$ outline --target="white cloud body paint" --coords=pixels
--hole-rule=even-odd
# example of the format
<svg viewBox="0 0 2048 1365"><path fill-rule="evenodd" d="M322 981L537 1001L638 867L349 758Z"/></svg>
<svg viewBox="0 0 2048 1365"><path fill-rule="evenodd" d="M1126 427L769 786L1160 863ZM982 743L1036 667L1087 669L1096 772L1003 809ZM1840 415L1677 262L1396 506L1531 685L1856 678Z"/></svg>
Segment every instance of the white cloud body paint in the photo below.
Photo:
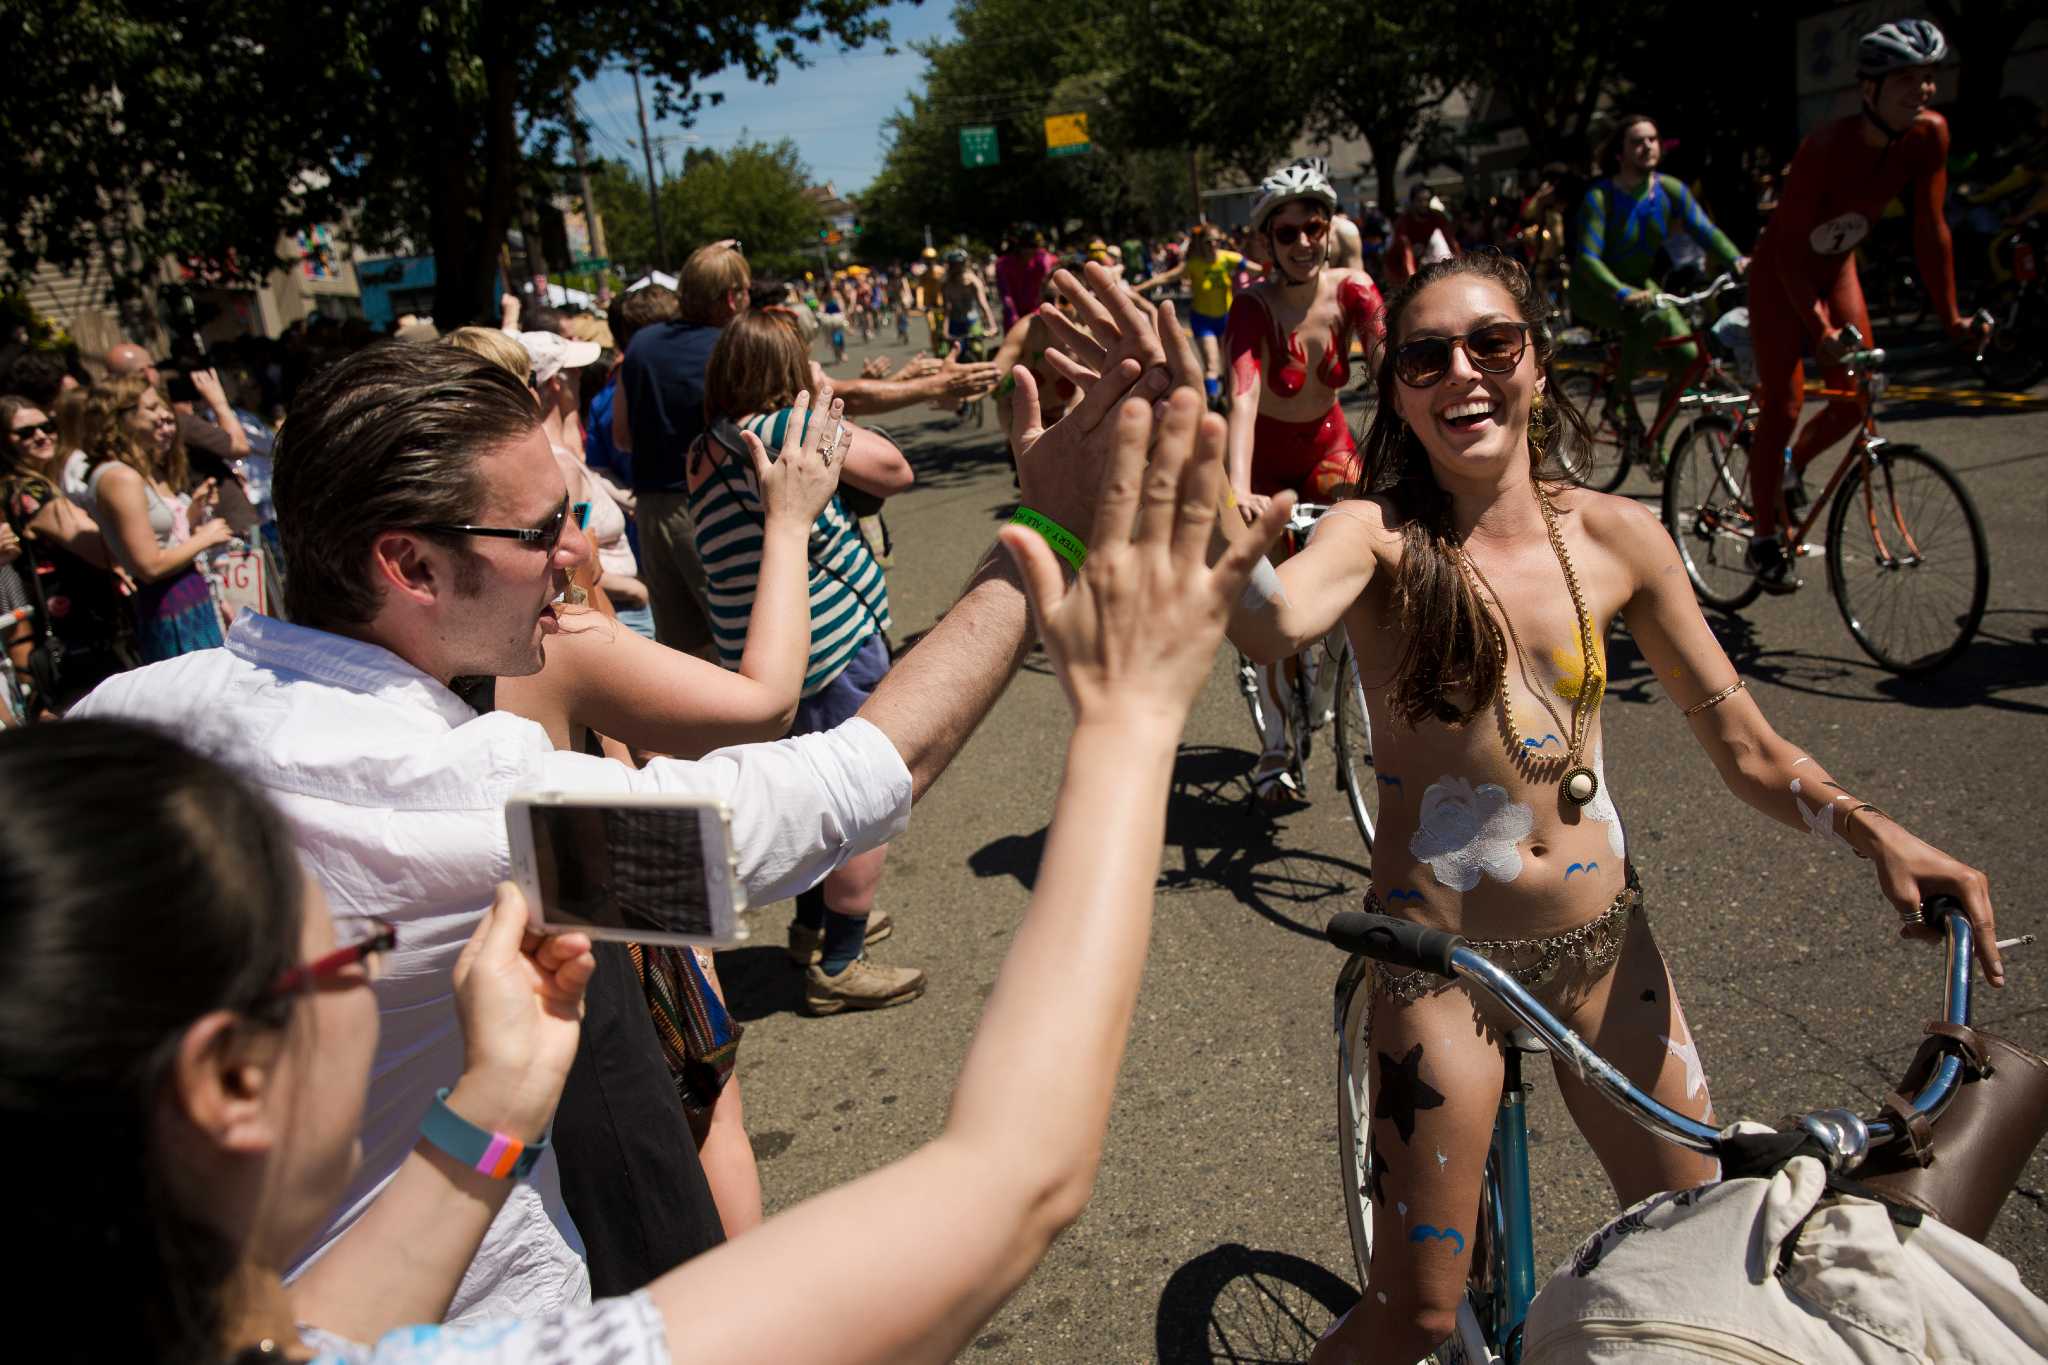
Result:
<svg viewBox="0 0 2048 1365"><path fill-rule="evenodd" d="M1606 823L1608 841L1614 857L1619 860L1626 860L1625 834L1604 772L1604 755L1602 749L1596 746L1592 763L1597 781L1595 798L1582 809L1587 818Z"/></svg>
<svg viewBox="0 0 2048 1365"><path fill-rule="evenodd" d="M1255 566L1238 602L1238 609L1255 615L1271 613L1276 607L1287 605L1288 599L1275 569L1270 561L1262 558Z"/></svg>
<svg viewBox="0 0 2048 1365"><path fill-rule="evenodd" d="M1517 845L1532 832L1534 810L1527 804L1512 801L1506 789L1496 784L1474 785L1464 778L1446 777L1428 786L1420 806L1417 830L1411 838L1408 851L1418 860L1428 863L1437 882L1460 892L1473 890L1485 875L1506 883L1520 875L1523 864Z"/></svg>

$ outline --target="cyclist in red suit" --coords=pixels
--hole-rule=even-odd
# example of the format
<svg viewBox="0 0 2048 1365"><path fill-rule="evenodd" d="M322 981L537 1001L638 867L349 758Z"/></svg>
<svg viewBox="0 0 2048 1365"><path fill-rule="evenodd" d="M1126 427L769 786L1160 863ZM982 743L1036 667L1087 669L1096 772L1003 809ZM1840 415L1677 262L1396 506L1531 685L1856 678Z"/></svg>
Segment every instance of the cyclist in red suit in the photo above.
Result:
<svg viewBox="0 0 2048 1365"><path fill-rule="evenodd" d="M1432 205L1432 193L1427 185L1419 183L1411 187L1407 204L1395 219L1384 257L1383 271L1387 290L1399 289L1422 265L1448 257L1463 255L1453 224L1443 212Z"/></svg>
<svg viewBox="0 0 2048 1365"><path fill-rule="evenodd" d="M1853 348L1844 331L1853 326L1869 346L1872 333L1852 253L1893 199L1910 190L1920 275L1952 337L1967 341L1972 327L1958 314L1950 234L1943 214L1949 134L1945 119L1927 107L1934 93L1934 66L1948 54L1940 31L1925 21L1909 20L1881 27L1861 38L1857 58L1864 107L1860 113L1820 126L1802 142L1756 253L1750 292L1750 326L1759 378L1759 416L1749 460L1754 529L1746 560L1767 591L1786 594L1799 586L1779 530L1784 451L1797 424L1804 395L1803 347L1812 344L1829 388L1850 386L1838 359ZM1861 418L1857 402L1836 399L1805 426L1791 452L1796 471L1847 436Z"/></svg>
<svg viewBox="0 0 2048 1365"><path fill-rule="evenodd" d="M1303 502L1329 503L1356 485L1360 475L1352 432L1337 399L1350 379L1353 341L1366 349L1368 372L1384 333L1381 293L1364 270L1328 266L1328 239L1338 200L1322 160L1310 156L1277 169L1262 182L1250 226L1269 265L1262 279L1235 297L1223 339L1232 389L1226 467L1234 495L1249 518L1282 490L1293 489ZM1253 782L1260 799L1278 805L1301 799L1289 774L1284 712L1271 669L1260 669L1267 723Z"/></svg>

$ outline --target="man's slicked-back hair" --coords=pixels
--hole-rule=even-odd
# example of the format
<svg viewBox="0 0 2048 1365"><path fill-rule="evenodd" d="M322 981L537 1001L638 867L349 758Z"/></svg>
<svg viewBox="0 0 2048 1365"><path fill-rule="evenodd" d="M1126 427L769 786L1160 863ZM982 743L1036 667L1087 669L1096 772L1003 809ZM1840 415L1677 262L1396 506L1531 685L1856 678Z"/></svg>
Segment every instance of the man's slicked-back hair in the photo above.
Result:
<svg viewBox="0 0 2048 1365"><path fill-rule="evenodd" d="M474 521L483 499L476 459L530 433L541 421L528 389L506 370L462 349L384 342L359 351L315 376L297 395L276 444L273 493L286 564L286 608L294 622L336 632L367 623L376 614L381 594L370 573L372 543L384 532L436 523L459 524Z"/></svg>

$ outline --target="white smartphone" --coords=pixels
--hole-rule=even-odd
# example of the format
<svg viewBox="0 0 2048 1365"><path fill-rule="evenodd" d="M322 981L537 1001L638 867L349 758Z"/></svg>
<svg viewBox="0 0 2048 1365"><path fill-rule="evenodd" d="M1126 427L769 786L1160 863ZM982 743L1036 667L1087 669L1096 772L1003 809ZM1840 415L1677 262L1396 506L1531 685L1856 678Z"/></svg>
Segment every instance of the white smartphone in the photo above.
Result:
<svg viewBox="0 0 2048 1365"><path fill-rule="evenodd" d="M727 807L713 799L662 795L583 794L546 791L516 794L505 805L513 878L527 899L531 926L538 932L580 931L595 939L674 945L728 946L747 937L738 915L747 908L745 890L738 880Z"/></svg>

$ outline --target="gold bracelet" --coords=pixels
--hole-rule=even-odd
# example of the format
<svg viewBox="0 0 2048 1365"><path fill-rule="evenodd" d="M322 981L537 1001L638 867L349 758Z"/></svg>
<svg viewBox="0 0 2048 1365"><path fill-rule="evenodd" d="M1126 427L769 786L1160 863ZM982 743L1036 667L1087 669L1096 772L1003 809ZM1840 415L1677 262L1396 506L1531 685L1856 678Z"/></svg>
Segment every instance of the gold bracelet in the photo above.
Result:
<svg viewBox="0 0 2048 1365"><path fill-rule="evenodd" d="M1732 684L1695 705L1684 709L1683 716L1688 719L1703 711L1718 705L1734 695L1738 691L1746 689L1746 681L1739 679Z"/></svg>
<svg viewBox="0 0 2048 1365"><path fill-rule="evenodd" d="M1871 803L1863 802L1851 808L1843 817L1843 832L1845 843L1850 823L1857 814L1867 811L1887 820L1891 818L1880 808ZM1859 850L1855 850L1851 849L1867 860L1869 855L1863 853Z"/></svg>

